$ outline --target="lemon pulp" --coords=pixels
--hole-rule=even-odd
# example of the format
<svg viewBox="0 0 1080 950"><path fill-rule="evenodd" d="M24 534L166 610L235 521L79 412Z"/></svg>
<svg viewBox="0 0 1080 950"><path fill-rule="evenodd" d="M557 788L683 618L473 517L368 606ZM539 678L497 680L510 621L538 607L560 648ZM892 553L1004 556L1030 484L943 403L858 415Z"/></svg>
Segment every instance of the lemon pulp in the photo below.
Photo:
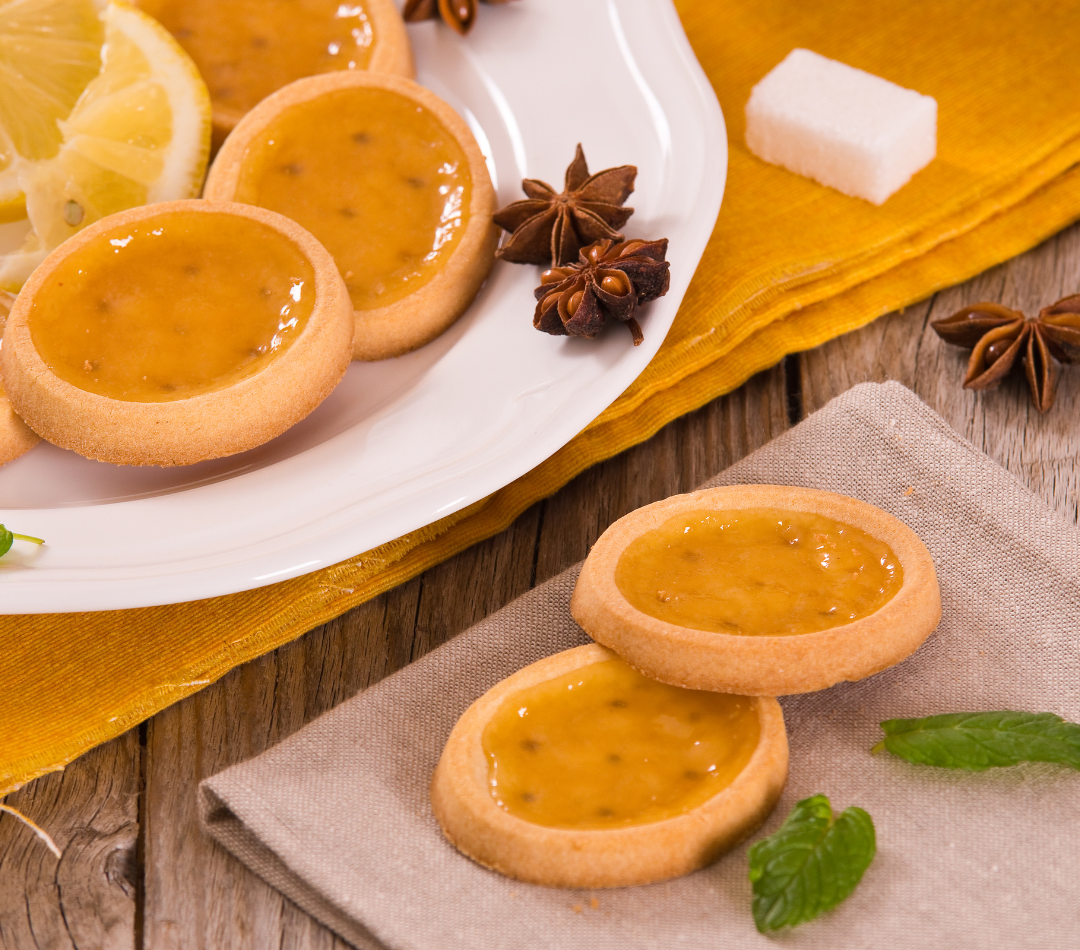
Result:
<svg viewBox="0 0 1080 950"><path fill-rule="evenodd" d="M483 732L482 745L488 760L491 793L498 806L518 817L544 826L586 829L608 829L663 820L687 813L728 787L748 763L760 739L760 722L752 698L669 686L644 677L620 659L596 663L508 696Z"/></svg>
<svg viewBox="0 0 1080 950"><path fill-rule="evenodd" d="M164 24L191 56L207 83L214 106L240 117L273 91L301 77L341 69L366 69L377 38L370 18L363 3L332 0L141 0L138 5Z"/></svg>
<svg viewBox="0 0 1080 950"><path fill-rule="evenodd" d="M147 203L194 196L200 188L209 148L210 108L206 88L189 58L160 24L125 3L84 0L16 0L0 5L0 210L0 221L28 216L32 231L21 249L0 257L0 287L16 290L49 251L92 222L117 211Z"/></svg>
<svg viewBox="0 0 1080 950"><path fill-rule="evenodd" d="M100 72L104 29L99 17L99 5L92 0L40 0L36 2L12 2L0 3L0 220L17 220L25 215L25 206L13 167L18 157L33 161L54 157L63 140L59 122L67 118L86 85Z"/></svg>
<svg viewBox="0 0 1080 950"><path fill-rule="evenodd" d="M335 259L357 310L380 308L403 298L432 279L457 245L466 223L472 185L467 157L455 138L430 111L398 93L372 88L353 88L331 92L284 110L252 141L244 157L234 200L273 209L300 223L325 245Z"/></svg>
<svg viewBox="0 0 1080 950"><path fill-rule="evenodd" d="M27 319L35 349L56 376L85 391L125 401L156 402L185 398L228 386L258 372L298 337L312 311L315 295L313 266L290 240L268 226L245 217L220 213L171 212L103 232L64 260L37 293Z"/></svg>
<svg viewBox="0 0 1080 950"><path fill-rule="evenodd" d="M692 511L678 515L629 544L617 562L615 584L633 607L644 613L670 623L701 630L738 635L797 635L833 628L873 614L895 595L903 583L903 570L896 555L886 543L857 528L814 513L764 508L727 511Z"/></svg>

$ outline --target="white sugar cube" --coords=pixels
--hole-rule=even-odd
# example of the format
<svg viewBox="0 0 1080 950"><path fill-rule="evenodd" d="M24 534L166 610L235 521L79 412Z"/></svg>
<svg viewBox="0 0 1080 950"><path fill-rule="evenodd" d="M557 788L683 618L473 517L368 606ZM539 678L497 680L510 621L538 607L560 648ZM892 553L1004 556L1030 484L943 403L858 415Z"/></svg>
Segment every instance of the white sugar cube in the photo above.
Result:
<svg viewBox="0 0 1080 950"><path fill-rule="evenodd" d="M851 195L880 205L934 158L936 151L937 100L805 49L795 49L754 87L746 107L746 145L758 157Z"/></svg>

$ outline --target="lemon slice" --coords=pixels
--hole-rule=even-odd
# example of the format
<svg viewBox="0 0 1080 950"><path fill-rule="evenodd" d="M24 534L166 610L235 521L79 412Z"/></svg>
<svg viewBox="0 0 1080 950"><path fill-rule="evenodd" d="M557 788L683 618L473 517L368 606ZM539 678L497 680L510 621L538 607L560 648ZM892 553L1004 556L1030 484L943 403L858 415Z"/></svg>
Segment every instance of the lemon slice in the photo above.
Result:
<svg viewBox="0 0 1080 950"><path fill-rule="evenodd" d="M208 158L211 113L209 95L196 67L168 32L155 19L119 0L0 0L0 220L12 220L24 206L32 230L19 250L0 256L0 287L17 290L47 253L93 221L133 206L198 195Z"/></svg>
<svg viewBox="0 0 1080 950"><path fill-rule="evenodd" d="M100 71L104 29L94 0L8 0L0 3L0 222L25 218L25 202L17 180L16 156L37 160L54 156L63 142L57 120L66 119L86 86Z"/></svg>

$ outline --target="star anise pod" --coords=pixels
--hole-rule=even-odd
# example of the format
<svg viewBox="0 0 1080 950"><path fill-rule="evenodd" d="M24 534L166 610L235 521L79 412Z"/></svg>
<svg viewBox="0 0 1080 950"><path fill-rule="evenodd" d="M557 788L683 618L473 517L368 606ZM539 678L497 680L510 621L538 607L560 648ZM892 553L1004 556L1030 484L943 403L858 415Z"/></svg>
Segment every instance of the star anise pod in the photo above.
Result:
<svg viewBox="0 0 1080 950"><path fill-rule="evenodd" d="M611 240L603 239L579 251L579 262L549 269L542 274L541 286L534 291L538 301L533 318L534 327L547 333L592 338L599 333L608 317L622 321L631 330L635 346L642 342L644 336L634 316L638 307L665 294L670 286L669 264L665 259L668 240L664 238L656 241L632 240L614 244Z"/></svg>
<svg viewBox="0 0 1080 950"><path fill-rule="evenodd" d="M580 142L573 160L566 171L564 192L558 193L547 183L534 179L524 179L521 185L528 198L511 204L495 213L494 223L513 234L497 251L499 258L518 263L550 264L558 267L573 262L582 247L599 240L622 241L624 235L617 230L630 218L634 209L621 206L632 192L638 168L631 165L614 167L590 175Z"/></svg>
<svg viewBox="0 0 1080 950"><path fill-rule="evenodd" d="M1073 295L1043 309L1037 318L1028 318L1021 312L991 303L977 303L931 325L944 341L972 349L963 388L979 390L996 388L1021 359L1033 403L1042 413L1052 406L1060 373L1060 363L1080 362L1080 295Z"/></svg>
<svg viewBox="0 0 1080 950"><path fill-rule="evenodd" d="M429 19L436 19L440 17L460 35L465 35L472 27L478 13L477 0L407 0L401 14L406 22L417 22ZM490 4L501 4L508 0L483 0Z"/></svg>

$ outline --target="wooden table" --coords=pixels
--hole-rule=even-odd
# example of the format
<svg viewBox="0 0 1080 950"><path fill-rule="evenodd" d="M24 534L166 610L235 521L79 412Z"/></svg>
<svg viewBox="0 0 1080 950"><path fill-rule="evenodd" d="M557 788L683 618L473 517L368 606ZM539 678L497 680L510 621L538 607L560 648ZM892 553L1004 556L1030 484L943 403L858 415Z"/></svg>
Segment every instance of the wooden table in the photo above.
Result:
<svg viewBox="0 0 1080 950"><path fill-rule="evenodd" d="M328 709L437 646L525 591L583 558L606 525L638 506L696 486L859 382L896 379L912 389L962 434L1073 523L1080 501L1080 367L1064 371L1055 407L1043 417L1030 405L1025 383L1017 376L993 394L975 395L959 388L967 352L943 345L927 324L969 303L989 299L1030 312L1080 289L1080 231L1077 224L1034 250L961 285L812 351L788 358L732 393L672 423L647 442L582 474L554 496L531 507L508 530L259 660L254 661L57 772L32 783L6 800L48 829L64 852L59 862L17 821L0 815L0 948L35 948L229 950L333 948L348 945L273 890L198 831L195 790L200 779L266 749Z"/></svg>

